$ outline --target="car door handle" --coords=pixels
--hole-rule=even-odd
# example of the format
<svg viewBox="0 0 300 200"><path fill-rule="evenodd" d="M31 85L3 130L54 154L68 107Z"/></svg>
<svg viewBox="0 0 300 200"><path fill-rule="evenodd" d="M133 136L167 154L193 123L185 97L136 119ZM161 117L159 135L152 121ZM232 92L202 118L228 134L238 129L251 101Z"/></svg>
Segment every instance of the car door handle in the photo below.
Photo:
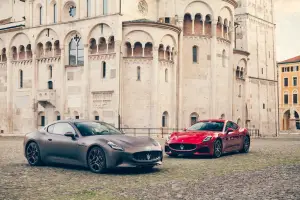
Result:
<svg viewBox="0 0 300 200"><path fill-rule="evenodd" d="M48 141L52 141L53 140L49 138Z"/></svg>

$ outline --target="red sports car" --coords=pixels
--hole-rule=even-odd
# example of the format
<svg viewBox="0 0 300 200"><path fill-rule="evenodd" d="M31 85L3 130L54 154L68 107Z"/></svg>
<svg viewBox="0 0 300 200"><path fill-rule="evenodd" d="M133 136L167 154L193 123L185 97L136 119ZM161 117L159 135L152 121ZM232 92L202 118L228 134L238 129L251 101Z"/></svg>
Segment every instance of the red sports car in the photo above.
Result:
<svg viewBox="0 0 300 200"><path fill-rule="evenodd" d="M220 157L224 153L238 151L244 153L248 153L250 146L250 136L246 128L241 128L235 123L231 121L225 120L203 120L198 122L182 132L174 132L168 136L168 138L165 144L165 153L171 156L176 156L180 154L187 155L208 155L212 156L216 158Z"/></svg>

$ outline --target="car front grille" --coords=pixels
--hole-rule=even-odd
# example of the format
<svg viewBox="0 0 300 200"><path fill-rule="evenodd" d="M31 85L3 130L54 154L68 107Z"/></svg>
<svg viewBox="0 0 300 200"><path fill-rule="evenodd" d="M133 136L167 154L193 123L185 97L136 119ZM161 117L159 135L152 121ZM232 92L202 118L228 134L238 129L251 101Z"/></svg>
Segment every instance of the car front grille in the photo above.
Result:
<svg viewBox="0 0 300 200"><path fill-rule="evenodd" d="M183 151L187 151L196 149L196 145L194 144L169 144L170 148L171 148L175 150Z"/></svg>
<svg viewBox="0 0 300 200"><path fill-rule="evenodd" d="M135 153L133 154L133 158L138 161L148 161L161 159L162 154L161 151L144 151L146 152L141 152Z"/></svg>

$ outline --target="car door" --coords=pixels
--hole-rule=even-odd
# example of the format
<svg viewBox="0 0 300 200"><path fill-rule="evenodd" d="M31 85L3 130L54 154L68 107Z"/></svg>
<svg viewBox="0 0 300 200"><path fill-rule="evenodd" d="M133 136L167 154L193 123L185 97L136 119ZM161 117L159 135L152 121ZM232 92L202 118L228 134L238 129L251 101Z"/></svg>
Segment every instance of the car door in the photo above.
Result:
<svg viewBox="0 0 300 200"><path fill-rule="evenodd" d="M234 130L234 126L232 122L231 121L227 121L225 129L225 136L224 134L225 143L222 145L224 145L224 149L226 152L230 152L230 151L234 150L236 143L236 130ZM228 128L231 128L235 131L228 133L227 133Z"/></svg>
<svg viewBox="0 0 300 200"><path fill-rule="evenodd" d="M236 123L232 122L232 127L234 131L232 135L233 137L233 150L237 150L241 148L240 147L242 139L242 133L241 135L239 127Z"/></svg>
<svg viewBox="0 0 300 200"><path fill-rule="evenodd" d="M75 130L69 123L65 122L59 122L48 128L47 138L46 142L48 143L44 146L46 146L47 156L51 161L69 164L78 164L79 159L79 155L78 136L74 139L70 137L65 136L64 134L68 132L73 132L76 136L76 132Z"/></svg>

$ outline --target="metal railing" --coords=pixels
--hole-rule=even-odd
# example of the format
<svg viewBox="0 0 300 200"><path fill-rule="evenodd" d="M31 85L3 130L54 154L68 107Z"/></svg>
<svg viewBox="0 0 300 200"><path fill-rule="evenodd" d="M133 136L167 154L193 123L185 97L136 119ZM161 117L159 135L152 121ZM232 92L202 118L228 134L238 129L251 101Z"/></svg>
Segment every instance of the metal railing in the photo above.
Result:
<svg viewBox="0 0 300 200"><path fill-rule="evenodd" d="M145 136L161 138L167 138L167 136L173 132L183 131L183 129L175 128L120 128L126 135L139 136ZM262 135L260 133L259 129L247 129L251 137L262 137Z"/></svg>

